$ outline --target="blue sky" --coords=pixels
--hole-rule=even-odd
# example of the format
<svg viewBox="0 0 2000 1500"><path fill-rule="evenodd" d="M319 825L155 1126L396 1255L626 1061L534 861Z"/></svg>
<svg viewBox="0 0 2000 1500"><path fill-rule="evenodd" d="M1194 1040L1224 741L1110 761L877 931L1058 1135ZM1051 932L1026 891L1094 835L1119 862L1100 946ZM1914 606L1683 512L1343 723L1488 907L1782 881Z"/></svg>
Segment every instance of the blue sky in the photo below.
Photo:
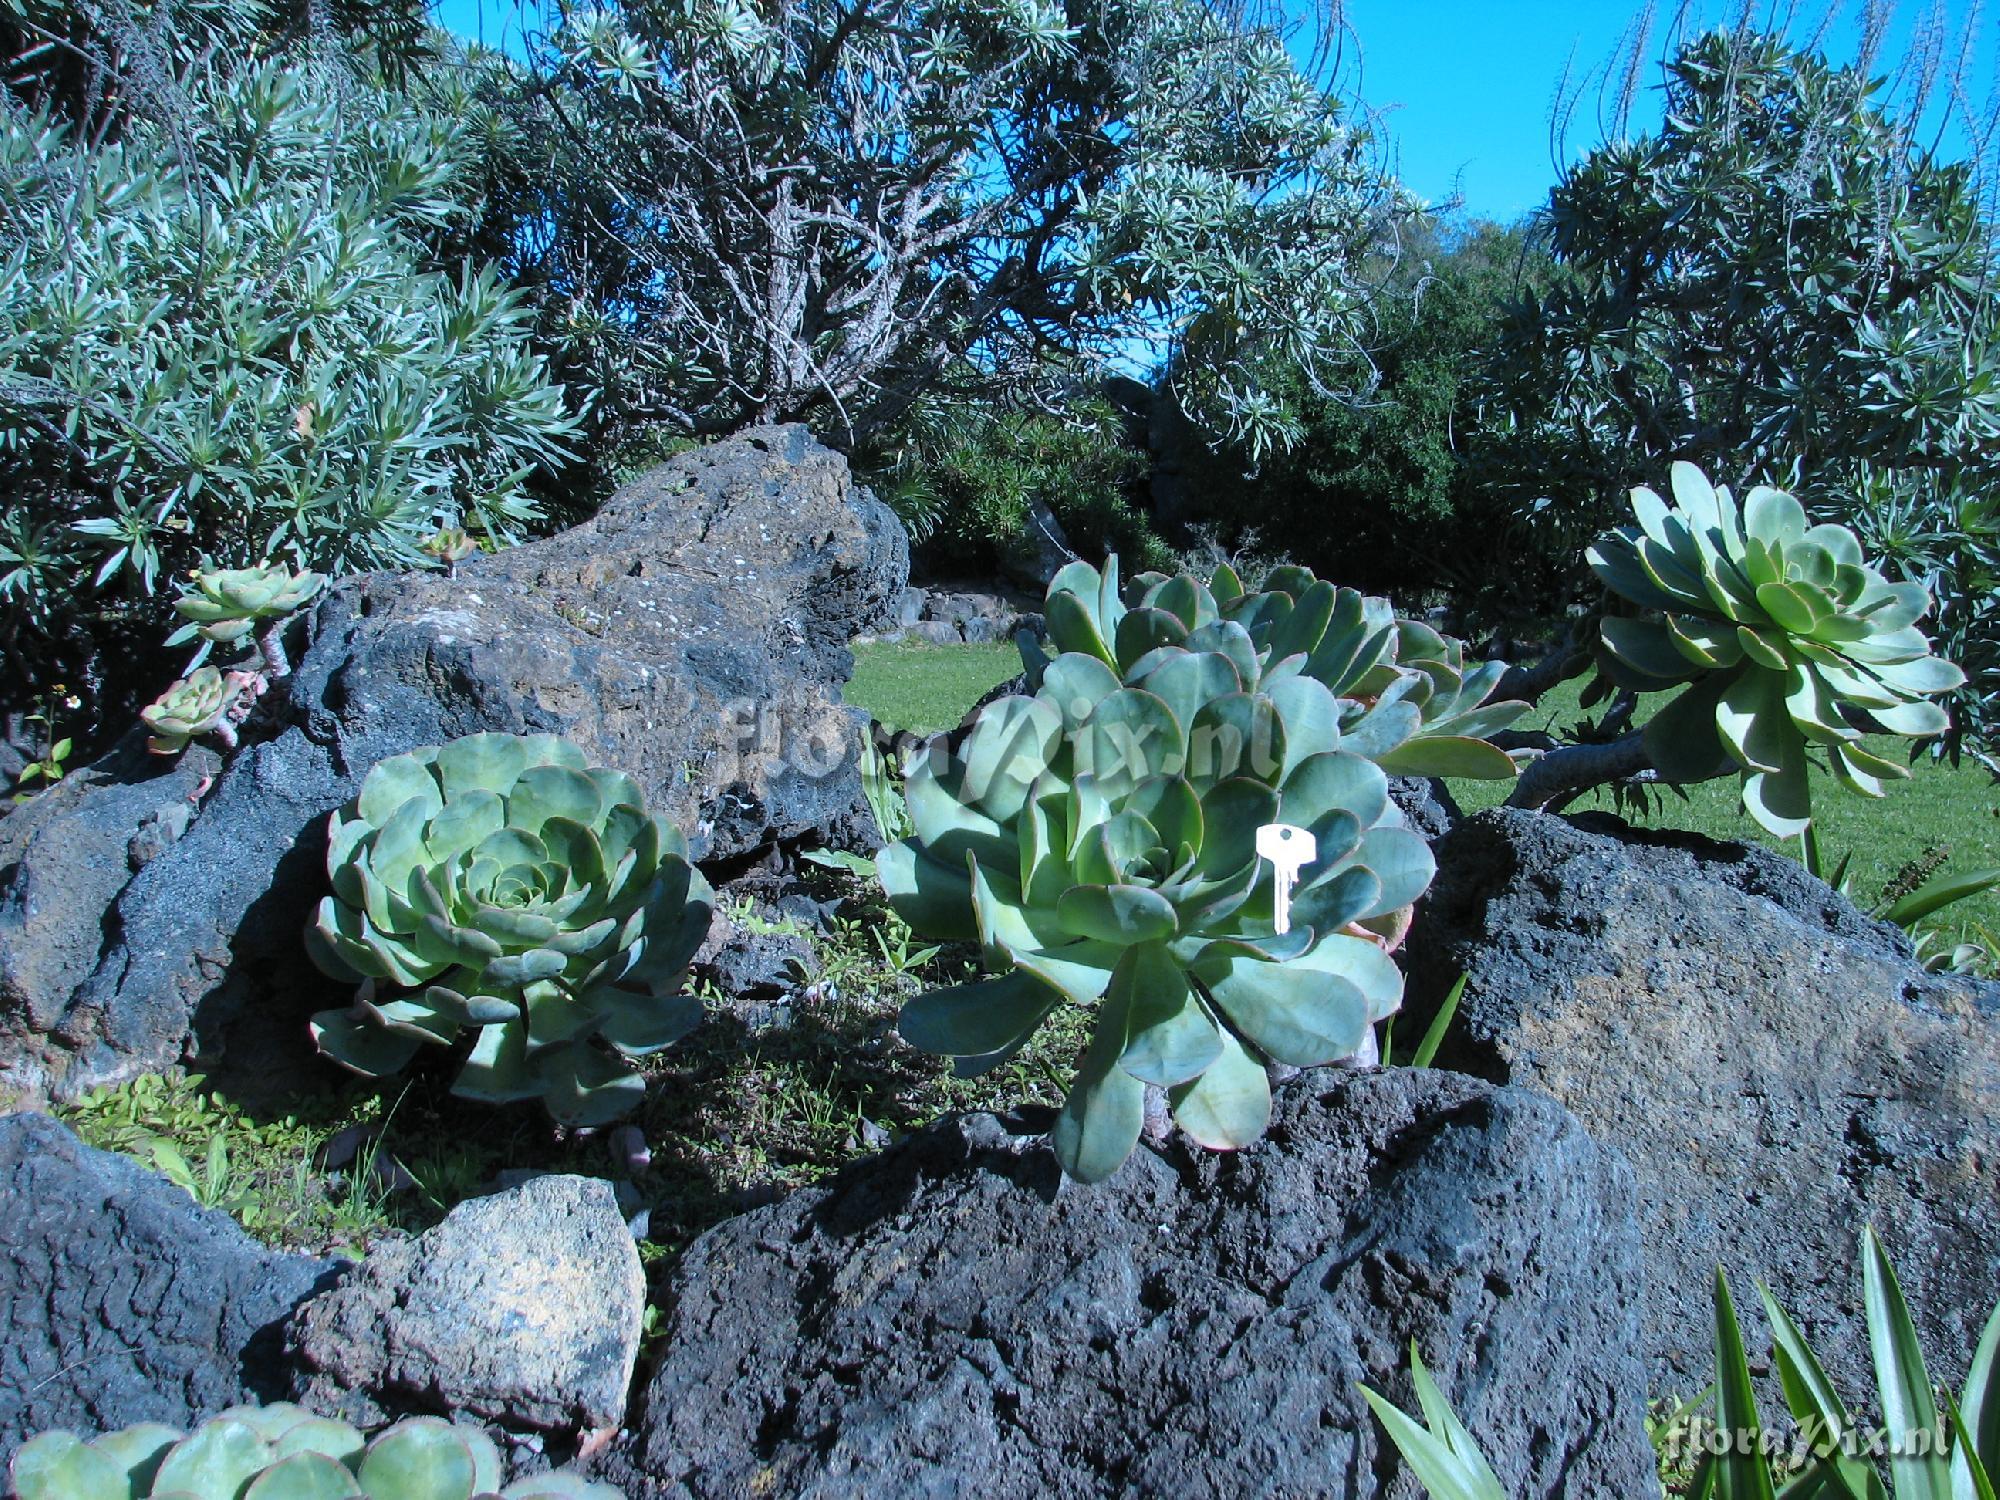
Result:
<svg viewBox="0 0 2000 1500"><path fill-rule="evenodd" d="M1460 194L1469 214L1508 221L1540 206L1557 173L1550 138L1550 109L1566 69L1579 80L1606 65L1640 8L1637 0L1344 0L1360 51L1362 96L1381 116L1407 185L1432 203ZM498 45L519 25L515 0L438 0L437 11L443 25ZM1884 63L1902 54L1915 30L1934 12L1948 32L1962 32L1977 0L1901 0L1892 23ZM1976 28L1973 95L1990 108L2000 65L1993 19ZM1858 43L1861 0L1847 0L1826 38L1826 49L1835 62L1851 61ZM1573 120L1567 145L1571 159L1601 140L1592 91ZM1658 123L1657 70L1648 68L1633 123L1642 130ZM1692 8L1712 21L1734 13L1719 3L1695 0ZM1796 8L1816 17L1822 8L1815 0L1798 0ZM1660 0L1662 16L1673 14L1674 0Z"/></svg>
<svg viewBox="0 0 2000 1500"><path fill-rule="evenodd" d="M1639 9L1637 0L1487 0L1346 0L1347 14L1361 50L1361 93L1371 108L1382 112L1407 185L1426 199L1438 202L1458 191L1469 213L1505 221L1538 207L1556 178L1549 131L1551 107L1566 66L1579 78L1606 65ZM1990 18L1974 29L1973 93L1988 108L1993 102L1996 71L1995 25ZM1860 33L1858 0L1849 0L1826 35L1825 51L1836 64L1854 59ZM1891 20L1883 65L1901 55L1933 6L1904 0ZM1591 91L1574 118L1568 143L1571 160L1601 140ZM1656 68L1647 69L1633 117L1636 129L1653 128L1659 121ZM1973 16L1973 0L1949 0L1935 9L1947 32L1963 32ZM1720 21L1730 12L1714 4L1692 8ZM1797 7L1816 17L1822 7L1808 2ZM1663 19L1674 11L1670 0L1658 6ZM1801 25L1793 34L1805 38L1812 28Z"/></svg>

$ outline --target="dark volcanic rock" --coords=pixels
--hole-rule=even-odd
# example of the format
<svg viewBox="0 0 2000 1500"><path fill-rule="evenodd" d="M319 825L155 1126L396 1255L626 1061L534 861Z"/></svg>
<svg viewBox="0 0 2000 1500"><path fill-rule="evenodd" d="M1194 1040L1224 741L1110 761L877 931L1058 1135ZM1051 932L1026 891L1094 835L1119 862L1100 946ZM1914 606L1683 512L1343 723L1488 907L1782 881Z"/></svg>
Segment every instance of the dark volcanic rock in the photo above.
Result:
<svg viewBox="0 0 2000 1500"><path fill-rule="evenodd" d="M1499 809L1463 820L1436 848L1439 872L1405 951L1413 969L1406 1024L1414 1035L1460 972L1471 977L1439 1064L1541 1090L1562 1101L1597 1139L1624 1152L1637 1172L1647 1261L1646 1345L1657 1389L1692 1394L1711 1378L1707 1289L1718 1261L1729 1271L1746 1324L1762 1325L1752 1285L1761 1278L1804 1329L1851 1399L1874 1397L1859 1299L1858 1236L1871 1221L1884 1238L1916 1318L1933 1374L1957 1382L2000 1285L2000 1015L1993 988L1923 973L1898 930L1868 918L1793 861L1768 851L1680 834L1641 834L1602 814L1570 819Z"/></svg>
<svg viewBox="0 0 2000 1500"><path fill-rule="evenodd" d="M93 1150L48 1116L26 1113L0 1117L0 1357L0 1469L23 1440L44 1429L67 1428L86 1435L150 1420L186 1428L239 1401L281 1399L288 1383L282 1356L282 1322L299 1302L336 1273L330 1264L267 1250L249 1238L225 1213L198 1208L186 1192L124 1157Z"/></svg>
<svg viewBox="0 0 2000 1500"><path fill-rule="evenodd" d="M1172 1163L1143 1149L1106 1185L1063 1185L1047 1149L986 1115L946 1121L835 1180L712 1229L691 1247L667 1288L665 1340L632 1447L609 1465L635 1494L834 1496L1418 1496L1354 1387L1364 1380L1409 1407L1408 1347L1411 1337L1489 1453L1509 1494L1632 1497L1653 1478L1635 1340L1639 1256L1627 1169L1547 1099L1443 1073L1314 1071L1284 1087L1268 1137L1247 1152Z"/></svg>
<svg viewBox="0 0 2000 1500"><path fill-rule="evenodd" d="M299 1400L319 1411L368 1427L411 1413L464 1414L516 1428L601 1428L621 1421L637 1355L645 1298L644 1271L609 1182L552 1173L512 1190L460 1204L438 1225L416 1238L377 1246L352 1277L301 1307L290 1329L292 1351L300 1364Z"/></svg>
<svg viewBox="0 0 2000 1500"><path fill-rule="evenodd" d="M453 579L440 573L360 575L336 587L314 611L297 674L272 691L210 795L177 839L146 819L189 799L198 775L127 749L0 823L0 1083L63 1094L198 1055L211 1062L233 1017L248 1012L290 1041L312 1009L339 1001L305 961L297 936L323 889L323 821L380 758L475 731L563 732L596 763L625 769L690 836L695 856L725 859L817 828L866 842L855 761L862 716L840 705L850 637L892 610L907 577L907 542L896 518L850 479L843 459L791 427L758 431L684 455L618 491L593 520L545 541L462 563Z"/></svg>

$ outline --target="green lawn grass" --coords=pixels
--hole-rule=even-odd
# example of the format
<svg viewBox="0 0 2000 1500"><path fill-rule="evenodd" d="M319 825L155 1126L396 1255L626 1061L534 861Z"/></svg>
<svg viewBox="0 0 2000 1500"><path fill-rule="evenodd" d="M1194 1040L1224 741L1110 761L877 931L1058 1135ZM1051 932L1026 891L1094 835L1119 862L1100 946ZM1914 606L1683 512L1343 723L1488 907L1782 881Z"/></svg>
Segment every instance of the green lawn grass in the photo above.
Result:
<svg viewBox="0 0 2000 1500"><path fill-rule="evenodd" d="M1830 863L1853 851L1848 880L1857 902L1867 907L1906 864L1936 850L1948 850L1944 868L1958 872L2000 865L2000 784L1970 759L1955 768L1925 759L1915 764L1911 781L1891 784L1886 798L1874 800L1848 794L1824 777L1815 785L1814 804L1822 850ZM950 727L984 694L1019 671L1018 655L1012 645L940 645L906 642L857 647L855 672L846 696L886 725L923 734ZM1650 814L1633 817L1642 826L1698 831L1716 838L1759 842L1798 856L1798 840L1774 840L1741 810L1733 778L1687 788L1686 800L1666 791ZM1933 923L1954 937L1977 936L1977 924L2000 934L2000 892L1990 892L1942 911ZM1576 703L1582 682L1572 680L1545 697L1521 726L1560 729L1582 717ZM1468 812L1504 800L1506 783L1458 781L1450 785L1456 799ZM1907 755L1906 742L1883 738L1869 747L1900 765ZM1612 807L1608 791L1580 798L1569 810Z"/></svg>
<svg viewBox="0 0 2000 1500"><path fill-rule="evenodd" d="M854 648L855 667L844 697L890 729L928 735L955 726L975 702L1022 670L1018 650L1010 643L936 645L924 642L876 642Z"/></svg>

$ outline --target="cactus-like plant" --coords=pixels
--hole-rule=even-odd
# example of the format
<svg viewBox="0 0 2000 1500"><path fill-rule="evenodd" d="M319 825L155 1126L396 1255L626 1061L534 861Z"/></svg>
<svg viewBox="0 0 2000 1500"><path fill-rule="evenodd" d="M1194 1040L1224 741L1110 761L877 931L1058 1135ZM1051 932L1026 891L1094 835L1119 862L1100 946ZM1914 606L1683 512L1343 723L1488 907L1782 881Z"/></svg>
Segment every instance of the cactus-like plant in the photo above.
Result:
<svg viewBox="0 0 2000 1500"><path fill-rule="evenodd" d="M406 1418L369 1439L352 1427L288 1403L230 1408L187 1435L165 1424L140 1424L87 1441L68 1431L45 1432L19 1447L9 1468L17 1500L470 1500L498 1495L499 1500L622 1500L621 1491L566 1470L530 1476L501 1487L504 1470L497 1447L481 1428L430 1418Z"/></svg>
<svg viewBox="0 0 2000 1500"><path fill-rule="evenodd" d="M579 749L556 736L488 733L385 759L369 771L355 799L330 817L327 865L333 886L306 935L311 954L327 974L362 983L350 1008L316 1014L311 1029L322 1054L367 1077L398 1072L426 1044L450 1045L468 1031L475 1038L453 1092L489 1102L537 1098L566 1125L600 1125L626 1113L643 1095L634 1061L676 1041L700 1019L700 1002L678 989L686 964L707 931L712 901L677 829L645 811L639 787L622 772L588 767Z"/></svg>
<svg viewBox="0 0 2000 1500"><path fill-rule="evenodd" d="M1051 651L1094 656L1130 682L1151 665L1151 653L1166 647L1226 653L1250 688L1301 674L1324 684L1341 703L1340 726L1350 748L1395 774L1506 779L1515 775L1515 763L1485 738L1511 724L1528 706L1519 701L1486 702L1506 669L1502 662L1465 666L1463 645L1418 622L1398 618L1387 601L1317 579L1304 567L1277 567L1253 593L1225 563L1205 583L1191 575L1142 574L1133 580L1129 602L1120 589L1116 556L1101 571L1084 562L1071 563L1052 579L1044 608ZM1022 648L1030 686L1038 685L1049 655L1031 644Z"/></svg>
<svg viewBox="0 0 2000 1500"><path fill-rule="evenodd" d="M1963 685L1963 672L1934 654L1918 623L1930 606L1928 591L1919 583L1891 583L1866 562L1855 534L1839 524L1812 525L1797 499L1775 488L1755 487L1739 506L1726 487L1713 486L1696 466L1682 462L1671 467L1672 504L1643 486L1630 494L1637 523L1601 537L1586 556L1606 588L1649 613L1603 620L1600 670L1619 686L1642 692L1683 688L1644 728L1644 749L1668 781L1696 781L1737 770L1745 809L1773 834L1798 835L1810 824L1809 752L1822 751L1835 780L1851 791L1880 797L1883 781L1909 772L1861 747L1863 732L1842 710L1862 709L1881 730L1914 738L1942 733L1948 717L1929 697Z"/></svg>
<svg viewBox="0 0 2000 1500"><path fill-rule="evenodd" d="M267 685L260 673L235 671L223 672L212 666L201 666L173 684L154 703L141 710L141 719L149 730L148 749L153 754L174 755L183 751L191 740L212 733L227 747L236 745L236 729Z"/></svg>
<svg viewBox="0 0 2000 1500"><path fill-rule="evenodd" d="M286 563L268 563L244 569L202 569L195 574L173 606L186 622L167 639L166 645L176 645L199 636L203 642L191 664L199 666L215 643L232 644L263 627L256 640L271 678L282 678L291 672L280 635L283 622L317 594L325 585L325 576L311 571L296 572Z"/></svg>
<svg viewBox="0 0 2000 1500"><path fill-rule="evenodd" d="M1435 868L1425 841L1402 826L1380 767L1342 744L1339 699L1310 676L1270 673L1240 625L1200 634L1206 623L1149 649L1119 672L1097 652L1062 652L1044 667L1037 695L1002 698L982 710L956 756L937 743L910 769L905 787L915 832L878 855L878 872L894 909L922 934L978 942L995 977L928 993L905 1005L899 1027L914 1046L955 1057L961 1077L992 1069L1021 1047L1060 1004L1093 1009L1096 1030L1051 1137L1064 1171L1085 1182L1103 1179L1129 1155L1141 1133L1147 1086L1164 1088L1175 1120L1192 1139L1213 1149L1241 1148L1261 1135L1271 1110L1265 1064L1318 1065L1354 1053L1401 1000L1402 977L1382 946L1356 924L1392 920L1427 887ZM1318 854L1291 897L1289 931L1276 931L1273 870L1257 853L1257 829L1284 821L1312 833Z"/></svg>
<svg viewBox="0 0 2000 1500"><path fill-rule="evenodd" d="M480 543L460 527L445 527L426 536L419 544L419 551L445 567L448 576L455 576L455 567L461 561L476 554L480 549Z"/></svg>

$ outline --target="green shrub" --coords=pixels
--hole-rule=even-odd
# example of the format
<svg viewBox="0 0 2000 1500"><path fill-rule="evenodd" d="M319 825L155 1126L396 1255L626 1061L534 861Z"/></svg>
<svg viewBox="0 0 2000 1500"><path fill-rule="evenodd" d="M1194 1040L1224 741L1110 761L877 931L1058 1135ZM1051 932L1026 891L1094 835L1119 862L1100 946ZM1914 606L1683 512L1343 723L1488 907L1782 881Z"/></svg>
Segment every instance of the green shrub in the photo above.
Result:
<svg viewBox="0 0 2000 1500"><path fill-rule="evenodd" d="M276 559L318 569L432 565L419 544L442 526L466 526L501 544L521 536L539 513L525 483L538 466L559 457L572 422L540 359L525 346L526 313L490 270L440 265L434 247L465 224L477 205L475 124L339 70L240 60L221 52L182 66L174 116L135 115L107 137L81 134L47 110L13 112L0 127L0 382L0 599L9 651L60 651L123 622L151 631L168 619L162 582L199 564L242 568Z"/></svg>
<svg viewBox="0 0 2000 1500"><path fill-rule="evenodd" d="M1167 556L1147 518L1144 501L1149 456L1127 438L1122 415L1101 397L1068 402L1059 414L972 402L928 402L856 460L864 474L910 529L913 540L935 566L988 569L1011 552L1032 546L1035 507L1047 507L1072 548L1085 557L1118 552L1159 564Z"/></svg>
<svg viewBox="0 0 2000 1500"><path fill-rule="evenodd" d="M560 1122L602 1125L635 1107L644 1091L633 1062L678 1040L701 1019L701 1003L678 988L690 957L707 932L712 898L677 829L644 811L641 791L624 773L587 766L580 751L559 737L486 733L383 760L367 774L357 798L330 818L327 865L333 886L306 937L311 956L328 975L361 986L350 1008L317 1013L311 1027L322 1054L366 1077L397 1073L427 1044L450 1046L465 1032L474 1038L452 1092L494 1102L538 1098Z"/></svg>
<svg viewBox="0 0 2000 1500"><path fill-rule="evenodd" d="M1524 266L1544 264L1524 229L1426 219L1410 227L1396 256L1368 268L1381 287L1370 304L1371 319L1333 392L1300 367L1270 360L1260 378L1288 410L1299 431L1291 444L1254 455L1246 442L1211 445L1183 421L1166 441L1183 475L1176 520L1216 526L1232 544L1253 535L1323 575L1407 600L1443 588L1456 597L1546 610L1549 595L1535 590L1574 564L1574 553L1551 562L1524 549L1527 540L1484 492L1476 423L1481 355Z"/></svg>
<svg viewBox="0 0 2000 1500"><path fill-rule="evenodd" d="M1677 459L1791 491L1816 511L1854 527L1891 574L1928 583L1941 606L1940 633L1975 679L1949 701L1955 734L1981 734L1999 696L2000 610L1993 605L2000 447L2000 302L1991 191L1977 161L1947 161L1917 121L1926 103L1859 66L1835 67L1815 51L1749 25L1681 37L1661 63L1665 121L1654 134L1622 133L1565 171L1542 220L1554 266L1508 309L1487 349L1481 421L1493 462L1486 475L1548 555L1570 561L1617 514L1625 490ZM1944 109L1966 108L1966 95L1939 91Z"/></svg>
<svg viewBox="0 0 2000 1500"><path fill-rule="evenodd" d="M496 1493L503 1500L620 1500L620 1491L564 1471L526 1477L500 1488L505 1471L499 1451L482 1428L430 1418L407 1418L368 1438L349 1426L288 1403L230 1408L187 1435L163 1424L148 1422L86 1441L65 1430L41 1434L21 1446L11 1462L10 1475L17 1500L354 1500L467 1500Z"/></svg>

